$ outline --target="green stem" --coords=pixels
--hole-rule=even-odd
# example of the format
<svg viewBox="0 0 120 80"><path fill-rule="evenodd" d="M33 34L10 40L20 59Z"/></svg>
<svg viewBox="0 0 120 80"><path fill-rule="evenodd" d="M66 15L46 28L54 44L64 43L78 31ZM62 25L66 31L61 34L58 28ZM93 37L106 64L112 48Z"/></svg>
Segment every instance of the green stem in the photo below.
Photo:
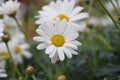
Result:
<svg viewBox="0 0 120 80"><path fill-rule="evenodd" d="M118 14L120 15L120 13L116 7L112 0L110 0L111 3Z"/></svg>
<svg viewBox="0 0 120 80"><path fill-rule="evenodd" d="M14 64L14 60L11 53L9 48L8 43L5 43L7 48L10 55L11 60L13 65L14 66L16 71L19 76L21 76L21 75L15 63Z"/></svg>
<svg viewBox="0 0 120 80"><path fill-rule="evenodd" d="M91 15L92 6L93 4L93 0L90 0L89 9L89 14Z"/></svg>
<svg viewBox="0 0 120 80"><path fill-rule="evenodd" d="M111 19L112 20L114 24L116 29L120 31L120 30L117 24L112 16L109 12L105 7L102 1L103 0L98 0L98 1L101 6L105 11Z"/></svg>
<svg viewBox="0 0 120 80"><path fill-rule="evenodd" d="M25 36L26 42L28 42L27 34L25 32L22 27L19 23L17 19L15 18L17 17L13 17L13 18L16 22L18 26Z"/></svg>
<svg viewBox="0 0 120 80"><path fill-rule="evenodd" d="M37 80L34 74L32 74L32 76L33 80Z"/></svg>

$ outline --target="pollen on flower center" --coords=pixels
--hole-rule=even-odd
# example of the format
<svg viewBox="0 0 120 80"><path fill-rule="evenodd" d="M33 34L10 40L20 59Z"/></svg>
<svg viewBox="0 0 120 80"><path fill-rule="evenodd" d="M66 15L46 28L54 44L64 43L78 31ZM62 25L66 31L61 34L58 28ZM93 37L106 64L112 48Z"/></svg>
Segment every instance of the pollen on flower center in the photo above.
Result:
<svg viewBox="0 0 120 80"><path fill-rule="evenodd" d="M2 51L1 53L0 51L0 56L9 57L10 56L8 51Z"/></svg>
<svg viewBox="0 0 120 80"><path fill-rule="evenodd" d="M18 54L21 52L21 49L18 45L15 49L15 53Z"/></svg>
<svg viewBox="0 0 120 80"><path fill-rule="evenodd" d="M56 47L60 47L63 46L64 42L65 44L65 40L64 37L60 34L56 34L52 36L51 40L52 44L56 46Z"/></svg>
<svg viewBox="0 0 120 80"><path fill-rule="evenodd" d="M65 19L67 22L71 19L66 15L64 14L60 14L58 15L53 19L55 20L58 16L60 19L61 20Z"/></svg>

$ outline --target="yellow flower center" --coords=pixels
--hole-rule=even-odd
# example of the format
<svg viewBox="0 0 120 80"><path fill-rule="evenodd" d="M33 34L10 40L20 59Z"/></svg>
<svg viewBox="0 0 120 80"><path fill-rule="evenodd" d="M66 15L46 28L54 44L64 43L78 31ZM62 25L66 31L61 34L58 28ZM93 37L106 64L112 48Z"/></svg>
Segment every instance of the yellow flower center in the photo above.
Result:
<svg viewBox="0 0 120 80"><path fill-rule="evenodd" d="M8 51L2 51L1 53L0 51L0 56L9 57L10 56Z"/></svg>
<svg viewBox="0 0 120 80"><path fill-rule="evenodd" d="M15 49L15 53L18 54L20 54L21 50L21 49L18 45Z"/></svg>
<svg viewBox="0 0 120 80"><path fill-rule="evenodd" d="M64 14L60 14L58 15L53 19L55 20L58 16L60 19L61 20L65 19L67 22L71 19L66 15Z"/></svg>
<svg viewBox="0 0 120 80"><path fill-rule="evenodd" d="M60 47L63 46L64 42L65 44L65 40L64 37L60 34L56 34L52 36L51 40L52 44L56 46L56 47Z"/></svg>

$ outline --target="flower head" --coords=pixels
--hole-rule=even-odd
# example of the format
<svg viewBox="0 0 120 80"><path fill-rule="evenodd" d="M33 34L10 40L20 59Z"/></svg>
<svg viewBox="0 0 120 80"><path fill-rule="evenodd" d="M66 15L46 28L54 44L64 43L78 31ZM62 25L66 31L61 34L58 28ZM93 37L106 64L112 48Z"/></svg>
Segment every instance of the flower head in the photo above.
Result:
<svg viewBox="0 0 120 80"><path fill-rule="evenodd" d="M60 20L58 17L55 21L55 23L52 23L52 21L46 22L46 24L42 24L41 27L43 28L39 28L36 30L39 35L39 36L32 38L36 41L42 42L37 46L37 49L41 50L42 49L46 49L45 52L45 53L50 55L48 56L50 57L52 62L54 63L58 60L63 61L65 58L65 54L68 58L72 58L72 54L79 54L75 51L79 48L76 47L81 45L81 43L76 40L75 40L79 35L76 30L72 25L68 24L65 20L61 21Z"/></svg>
<svg viewBox="0 0 120 80"><path fill-rule="evenodd" d="M28 51L29 47L29 45L27 43L19 41L18 39L18 41L15 39L13 39L10 43L9 41L10 50L12 54L12 56L16 64L24 62L23 61L23 57L28 58L28 59L32 57L32 54Z"/></svg>
<svg viewBox="0 0 120 80"><path fill-rule="evenodd" d="M36 16L38 19L36 22L36 24L42 24L47 21L50 20L54 21L55 20L57 19L55 18L60 18L60 20L66 20L68 22L72 22L72 25L76 28L78 29L76 30L82 31L83 29L83 27L86 27L84 25L80 23L78 25L78 21L79 21L88 17L88 13L82 12L81 12L83 9L84 8L79 6L75 7L75 0L57 0L57 2L52 2L47 6L45 6L41 9L43 10L38 12L39 14L40 15Z"/></svg>
<svg viewBox="0 0 120 80"><path fill-rule="evenodd" d="M1 6L0 7L0 14L5 15L9 15L10 16L15 15L15 14L18 9L20 5L20 4L17 0L13 1L14 0L9 0L4 3L3 2Z"/></svg>

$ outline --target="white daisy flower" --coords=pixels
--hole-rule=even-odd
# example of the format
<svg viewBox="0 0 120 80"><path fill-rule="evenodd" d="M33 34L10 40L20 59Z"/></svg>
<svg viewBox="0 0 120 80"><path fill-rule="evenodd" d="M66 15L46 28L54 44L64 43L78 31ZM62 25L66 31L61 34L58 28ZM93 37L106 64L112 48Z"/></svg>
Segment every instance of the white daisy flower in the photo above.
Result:
<svg viewBox="0 0 120 80"><path fill-rule="evenodd" d="M80 23L79 24L80 20L84 19L88 17L88 13L84 12L80 12L83 10L83 7L79 6L75 7L75 1L77 0L57 0L57 1L56 3L52 1L48 6L45 6L41 9L43 10L38 12L39 14L39 15L35 17L39 19L36 21L36 24L42 24L47 21L51 20L54 21L58 16L60 19L61 20L65 19L67 22L72 22L72 26L73 24L76 29L77 27L77 30L81 31L83 31L83 27L86 27L84 26ZM82 27L82 30L81 29Z"/></svg>
<svg viewBox="0 0 120 80"><path fill-rule="evenodd" d="M10 16L14 14L15 14L18 9L20 5L20 3L16 0L12 1L14 0L9 0L4 3L3 2L1 6L0 7L0 14L5 15L9 15Z"/></svg>
<svg viewBox="0 0 120 80"><path fill-rule="evenodd" d="M51 59L52 63L54 63L59 59L61 61L63 61L65 58L65 54L68 58L72 58L72 54L78 55L76 54L79 54L75 51L78 50L78 47L76 47L81 45L81 43L74 39L78 38L79 35L75 28L73 28L73 26L69 24L64 20L60 21L60 20L58 17L55 21L55 23L51 23L53 22L51 21L46 22L46 24L42 24L41 27L43 28L39 28L36 30L39 35L40 36L37 36L33 38L35 41L39 41L40 43L37 47L37 49L42 50L42 49L46 49L45 52L47 54L49 54L49 56Z"/></svg>
<svg viewBox="0 0 120 80"><path fill-rule="evenodd" d="M3 36L4 27L3 20L0 19L0 39L1 41L1 37Z"/></svg>
<svg viewBox="0 0 120 80"><path fill-rule="evenodd" d="M32 54L28 51L29 47L29 45L28 44L24 42L24 44L22 41L22 43L16 40L12 40L9 44L11 53L12 53L12 58L13 56L14 61L16 64L23 63L23 57L27 58L28 59L32 57Z"/></svg>

